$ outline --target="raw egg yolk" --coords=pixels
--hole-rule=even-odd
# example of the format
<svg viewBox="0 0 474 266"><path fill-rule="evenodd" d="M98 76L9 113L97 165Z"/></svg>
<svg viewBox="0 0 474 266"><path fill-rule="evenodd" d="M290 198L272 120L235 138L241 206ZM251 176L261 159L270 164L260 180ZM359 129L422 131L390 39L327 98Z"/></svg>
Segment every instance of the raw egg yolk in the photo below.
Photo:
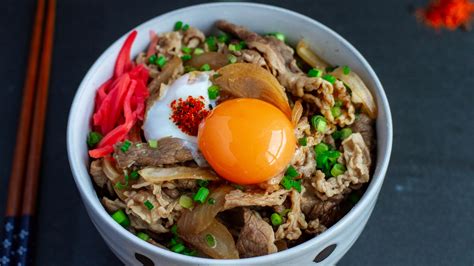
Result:
<svg viewBox="0 0 474 266"><path fill-rule="evenodd" d="M263 182L282 172L288 165L294 154L296 146L296 140L292 123L279 108L261 100L246 98L240 98L226 101L218 105L200 125L198 133L198 144L201 151L208 162L221 177L238 184L254 184Z"/></svg>

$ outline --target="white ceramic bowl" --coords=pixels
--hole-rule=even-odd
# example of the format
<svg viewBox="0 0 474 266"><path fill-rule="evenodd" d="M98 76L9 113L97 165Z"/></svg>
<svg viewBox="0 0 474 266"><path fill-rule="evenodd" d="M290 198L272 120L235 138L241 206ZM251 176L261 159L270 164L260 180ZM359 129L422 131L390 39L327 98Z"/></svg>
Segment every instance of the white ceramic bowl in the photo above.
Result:
<svg viewBox="0 0 474 266"><path fill-rule="evenodd" d="M193 6L173 11L157 17L135 28L138 32L132 51L133 57L146 48L149 41L149 29L160 33L170 31L176 21L181 20L208 33L215 30L213 24L218 19L226 19L237 24L243 25L254 31L261 33L272 32L283 32L292 44L304 37L321 58L335 65L348 65L361 76L375 96L379 110L376 127L377 135L377 158L375 171L367 191L353 209L334 225L322 234L300 245L278 253L260 257L236 260L218 260L185 256L156 247L136 237L117 224L108 214L102 206L93 187L88 171L89 160L87 153L86 138L90 128L90 122L96 90L111 75L116 57L127 33L107 49L93 65L83 80L77 92L70 112L67 135L68 154L71 168L75 181L91 220L114 253L127 265L193 265L311 265L328 255L320 264L331 265L338 261L353 244L363 229L374 207L386 173L392 146L392 121L388 102L381 84L371 67L355 48L335 32L318 22L300 14L284 9L266 5L243 3L218 3Z"/></svg>

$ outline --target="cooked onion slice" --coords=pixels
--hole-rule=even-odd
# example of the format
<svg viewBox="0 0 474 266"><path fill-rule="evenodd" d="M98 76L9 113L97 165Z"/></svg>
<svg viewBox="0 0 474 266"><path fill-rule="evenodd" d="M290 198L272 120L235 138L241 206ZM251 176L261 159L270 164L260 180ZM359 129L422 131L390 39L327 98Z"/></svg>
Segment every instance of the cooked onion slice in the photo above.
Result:
<svg viewBox="0 0 474 266"><path fill-rule="evenodd" d="M213 198L216 202L213 204L201 204L196 207L191 211L184 211L178 222L178 232L183 234L190 235L196 234L202 231L208 227L212 222L214 218L219 212L223 210L224 205L225 201L225 195L233 189L232 187L228 186L221 186L216 189L212 191L208 198Z"/></svg>
<svg viewBox="0 0 474 266"><path fill-rule="evenodd" d="M377 107L373 96L369 90L361 79L355 72L351 71L350 73L346 74L343 73L343 68L341 67L336 68L331 74L342 81L351 89L352 93L352 102L357 104L361 104L363 110L370 118L375 119L377 116Z"/></svg>
<svg viewBox="0 0 474 266"><path fill-rule="evenodd" d="M209 226L199 233L195 234L182 234L178 228L179 235L186 241L188 242L198 250L215 259L238 259L239 255L235 245L234 239L229 231L223 224L219 223L216 219L212 218Z"/></svg>
<svg viewBox="0 0 474 266"><path fill-rule="evenodd" d="M293 109L292 110L292 114L291 119L294 126L296 126L301 118L303 113L303 107L301 101L302 100L297 100L294 105Z"/></svg>
<svg viewBox="0 0 474 266"><path fill-rule="evenodd" d="M256 98L271 103L280 109L289 118L291 118L291 110L289 105L287 96L283 88L275 77L269 72L255 64L243 63L235 63L223 67L217 71L221 75L214 79L214 83L219 86L221 90L227 92L237 98Z"/></svg>
<svg viewBox="0 0 474 266"><path fill-rule="evenodd" d="M330 65L322 59L313 52L308 45L304 40L305 39L301 39L298 43L296 47L296 51L299 56L308 64L312 67L315 68L323 70Z"/></svg>
<svg viewBox="0 0 474 266"><path fill-rule="evenodd" d="M194 55L190 60L185 63L185 65L193 67L199 70L204 64L208 64L212 68L210 69L216 70L228 64L229 62L228 56L225 54L220 53L216 52L208 52L198 55Z"/></svg>
<svg viewBox="0 0 474 266"><path fill-rule="evenodd" d="M214 173L209 170L201 168L197 168L178 166L179 167L164 168L148 167L138 171L139 175L143 177L147 182L154 183L160 183L166 181L181 179L194 179L213 180L217 180L219 179Z"/></svg>

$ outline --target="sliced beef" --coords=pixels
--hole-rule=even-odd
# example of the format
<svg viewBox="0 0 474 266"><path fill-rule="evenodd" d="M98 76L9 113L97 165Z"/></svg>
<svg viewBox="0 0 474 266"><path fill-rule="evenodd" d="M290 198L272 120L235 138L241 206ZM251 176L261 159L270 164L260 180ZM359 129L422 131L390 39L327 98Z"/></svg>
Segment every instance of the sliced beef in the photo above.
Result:
<svg viewBox="0 0 474 266"><path fill-rule="evenodd" d="M245 208L243 215L244 215L244 225L240 233L237 241L236 246L239 252L241 258L250 257L260 256L269 254L277 252L278 249L274 243L275 241L275 236L271 225L264 221L257 212Z"/></svg>
<svg viewBox="0 0 474 266"><path fill-rule="evenodd" d="M275 206L283 204L287 196L288 192L287 190L281 189L271 193L265 193L245 192L238 190L233 190L228 193L225 197L224 209L230 209L235 207L248 206Z"/></svg>
<svg viewBox="0 0 474 266"><path fill-rule="evenodd" d="M152 148L146 143L133 143L125 153L121 149L122 143L118 143L115 147L115 158L119 167L122 168L126 168L133 165L140 166L159 166L184 162L192 160L193 158L191 150L186 145L186 143L179 139L175 138L164 138L159 140L157 148Z"/></svg>
<svg viewBox="0 0 474 266"><path fill-rule="evenodd" d="M357 132L361 134L365 143L371 152L374 150L376 145L374 125L375 123L376 122L367 115L363 113L362 113L355 119L354 123L350 126L353 132Z"/></svg>
<svg viewBox="0 0 474 266"><path fill-rule="evenodd" d="M315 196L313 193L308 191L303 194L301 205L301 209L306 216L307 220L313 220L318 219L319 223L327 227L331 226L333 224L338 220L342 213L340 204L342 198L334 199L329 199L324 201Z"/></svg>
<svg viewBox="0 0 474 266"><path fill-rule="evenodd" d="M102 164L103 166L103 159L99 159L91 162L90 169L90 173L96 185L102 188L106 185L108 179L104 172L103 171Z"/></svg>

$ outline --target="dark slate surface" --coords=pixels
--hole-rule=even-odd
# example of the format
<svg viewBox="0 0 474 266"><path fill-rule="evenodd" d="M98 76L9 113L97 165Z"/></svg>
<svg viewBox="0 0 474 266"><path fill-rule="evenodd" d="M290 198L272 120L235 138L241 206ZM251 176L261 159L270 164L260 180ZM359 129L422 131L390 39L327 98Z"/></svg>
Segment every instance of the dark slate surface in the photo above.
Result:
<svg viewBox="0 0 474 266"><path fill-rule="evenodd" d="M474 163L471 151L474 147L472 135L474 129L472 104L474 100L474 32L436 32L419 25L410 11L413 7L425 4L425 0L359 1L344 0L292 1L286 0L272 3L296 11L318 20L338 32L355 46L366 58L378 74L385 87L392 109L395 130L392 160L378 203L366 228L357 242L341 261L339 265L474 265ZM39 202L37 265L115 265L119 262L106 246L89 220L71 176L66 155L65 136L68 111L75 91L87 69L108 45L132 27L150 18L171 10L198 2L181 0L167 1L148 0L139 2L122 0L97 1L93 0L59 0L53 66ZM10 169L25 68L27 61L28 43L34 9L34 0L4 0L0 13L0 59L0 75L2 83L0 111L3 121L0 136L1 158L0 177L0 201L5 203L7 182ZM4 213L4 204L0 204L0 212Z"/></svg>

